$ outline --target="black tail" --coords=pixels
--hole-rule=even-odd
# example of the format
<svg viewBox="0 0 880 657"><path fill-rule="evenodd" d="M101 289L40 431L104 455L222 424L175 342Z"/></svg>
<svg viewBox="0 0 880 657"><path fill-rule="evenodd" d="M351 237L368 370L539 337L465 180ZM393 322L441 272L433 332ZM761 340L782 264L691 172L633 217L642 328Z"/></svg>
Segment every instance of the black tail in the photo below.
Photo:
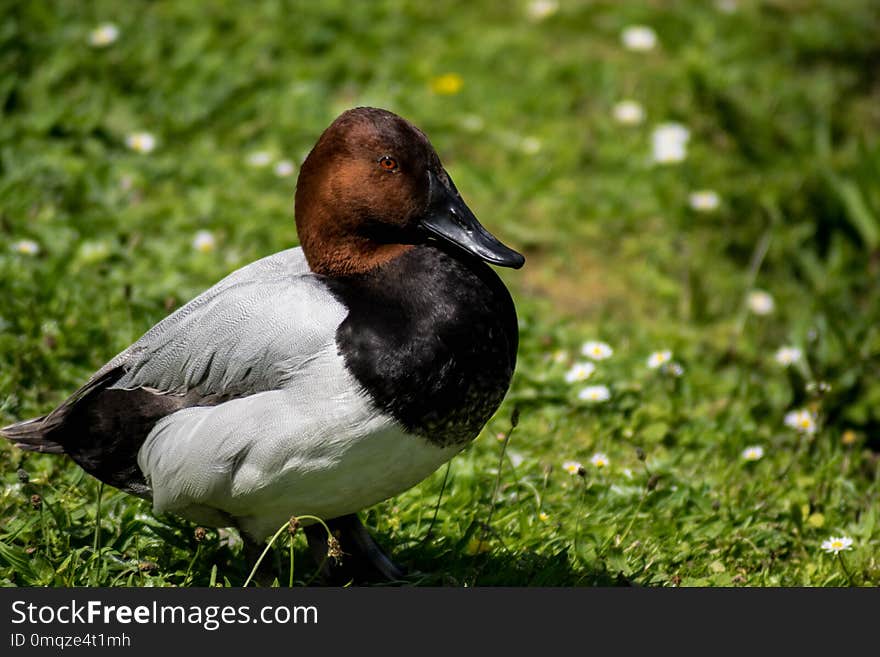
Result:
<svg viewBox="0 0 880 657"><path fill-rule="evenodd" d="M21 449L41 453L66 454L84 470L98 479L124 491L145 497L149 496L150 489L137 463L137 456L140 448L158 420L184 407L188 401L186 397L152 392L144 389L115 389L109 386L120 376L120 368L100 372L54 410L42 417L14 424L0 430L0 434Z"/></svg>
<svg viewBox="0 0 880 657"><path fill-rule="evenodd" d="M45 421L47 416L37 418L20 422L0 429L0 435L12 441L15 446L23 450L47 453L64 453L64 447L46 437L49 427Z"/></svg>
<svg viewBox="0 0 880 657"><path fill-rule="evenodd" d="M41 417L19 422L0 429L0 436L7 438L17 447L23 450L47 453L61 454L67 452L60 440L64 434L63 427L68 416L75 408L78 402L100 389L115 376L119 376L117 368L104 373L100 372L91 379L53 411Z"/></svg>

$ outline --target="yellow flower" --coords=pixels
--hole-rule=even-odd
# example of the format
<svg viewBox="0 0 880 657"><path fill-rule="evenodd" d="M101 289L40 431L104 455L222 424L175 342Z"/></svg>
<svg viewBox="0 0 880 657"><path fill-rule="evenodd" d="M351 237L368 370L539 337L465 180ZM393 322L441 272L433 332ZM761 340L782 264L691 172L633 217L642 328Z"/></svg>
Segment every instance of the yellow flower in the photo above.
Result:
<svg viewBox="0 0 880 657"><path fill-rule="evenodd" d="M841 442L845 445L852 445L856 442L858 437L855 431L849 429L844 431L841 437Z"/></svg>
<svg viewBox="0 0 880 657"><path fill-rule="evenodd" d="M543 522L547 522L550 518L549 514L546 514L548 513L541 511L538 515L539 520Z"/></svg>
<svg viewBox="0 0 880 657"><path fill-rule="evenodd" d="M460 92L463 86L464 82L462 77L456 73L447 73L433 78L430 85L433 92L439 95L454 95Z"/></svg>

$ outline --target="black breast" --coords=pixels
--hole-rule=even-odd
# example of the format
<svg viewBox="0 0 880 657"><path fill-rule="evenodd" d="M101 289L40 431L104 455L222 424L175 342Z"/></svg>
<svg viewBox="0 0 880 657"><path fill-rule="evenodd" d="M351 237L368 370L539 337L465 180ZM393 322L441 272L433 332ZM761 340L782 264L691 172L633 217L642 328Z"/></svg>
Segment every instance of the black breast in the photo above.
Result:
<svg viewBox="0 0 880 657"><path fill-rule="evenodd" d="M326 281L333 292L350 311L337 331L336 342L349 369L381 409L390 414L409 431L443 446L473 440L500 404L508 388L515 367L518 338L516 314L511 297L494 271L484 263L422 244L368 274Z"/></svg>

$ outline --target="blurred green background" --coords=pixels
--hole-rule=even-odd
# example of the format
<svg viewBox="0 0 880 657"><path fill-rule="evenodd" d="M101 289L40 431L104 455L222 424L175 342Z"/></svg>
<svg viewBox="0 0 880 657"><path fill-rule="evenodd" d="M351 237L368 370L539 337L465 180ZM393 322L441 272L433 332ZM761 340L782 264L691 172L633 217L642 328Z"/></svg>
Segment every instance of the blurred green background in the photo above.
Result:
<svg viewBox="0 0 880 657"><path fill-rule="evenodd" d="M507 403L473 447L418 488L368 511L364 518L414 571L413 584L859 585L880 583L877 450L880 445L880 4L867 0L396 2L6 2L0 12L0 424L46 412L167 313L241 265L296 243L292 201L298 167L324 128L344 109L368 104L397 112L425 130L473 211L496 235L528 256L524 270L500 272L515 296L521 323L520 363ZM152 519L147 504L107 489L99 508L97 484L60 458L22 454L2 444L0 461L0 581L9 584L240 584L248 570L236 541L217 531L196 542L191 527L173 518ZM585 340L603 340L615 351L582 382L566 380ZM852 550L826 554L821 545L833 535L854 538ZM578 395L590 384L606 386L609 400L592 404ZM678 366L652 369L645 360L664 349ZM508 430L514 405L523 416L508 444L494 439ZM786 413L806 412L810 427L786 427ZM585 477L571 476L561 466L566 459L584 463ZM749 445L763 448L757 461L741 456ZM601 468L589 460L597 451L609 461Z"/></svg>

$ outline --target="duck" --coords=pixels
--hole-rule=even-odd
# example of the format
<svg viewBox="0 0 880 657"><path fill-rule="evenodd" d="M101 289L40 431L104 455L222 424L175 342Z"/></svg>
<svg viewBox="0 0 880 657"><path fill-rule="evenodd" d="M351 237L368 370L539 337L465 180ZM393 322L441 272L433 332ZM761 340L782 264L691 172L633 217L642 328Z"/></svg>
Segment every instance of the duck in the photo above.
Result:
<svg viewBox="0 0 880 657"><path fill-rule="evenodd" d="M104 365L59 406L47 414L0 429L0 434L22 450L65 455L99 481L150 501L154 514L175 514L205 527L235 527L250 544L260 545L292 516L323 518L338 542L343 559L387 581L401 578L404 572L367 532L357 513L417 485L471 443L498 409L509 388L518 356L518 321L512 296L492 266L522 268L525 257L500 241L481 224L461 196L426 134L403 117L382 108L358 107L343 112L324 131L300 167L293 208L299 245L257 260L233 272L153 326L143 336ZM318 555L328 547L316 523L304 523L310 547Z"/></svg>

